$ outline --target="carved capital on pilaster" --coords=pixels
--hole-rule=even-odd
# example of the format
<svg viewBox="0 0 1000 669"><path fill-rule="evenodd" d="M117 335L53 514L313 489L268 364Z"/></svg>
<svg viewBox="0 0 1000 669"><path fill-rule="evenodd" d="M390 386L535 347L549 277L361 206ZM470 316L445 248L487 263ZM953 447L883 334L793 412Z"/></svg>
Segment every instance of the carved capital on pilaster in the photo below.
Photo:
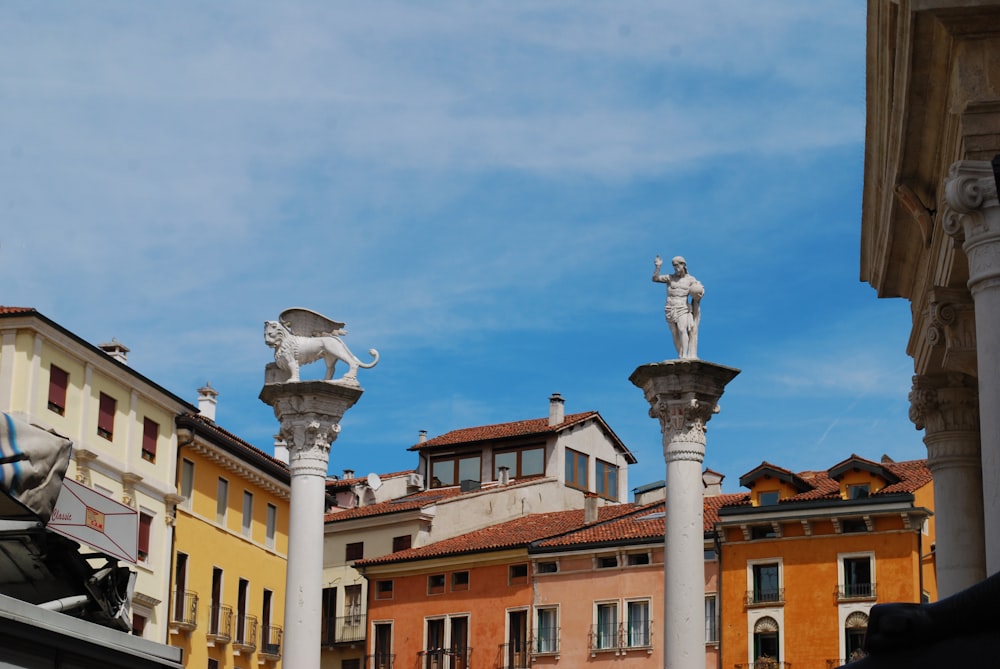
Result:
<svg viewBox="0 0 1000 669"><path fill-rule="evenodd" d="M968 375L956 373L941 375L918 375L913 377L913 385L909 397L911 403L909 417L918 430L926 430L928 438L938 433L951 432L979 432L979 413L978 390L975 380Z"/></svg>
<svg viewBox="0 0 1000 669"><path fill-rule="evenodd" d="M999 205L997 190L991 164L987 161L962 160L954 163L950 166L948 176L945 180L945 198L949 209L960 215L967 214L984 207L995 207Z"/></svg>
<svg viewBox="0 0 1000 669"><path fill-rule="evenodd" d="M971 294L965 289L934 287L929 293L925 337L932 346L944 348L943 364L947 369L973 376L978 374L977 363L975 309Z"/></svg>

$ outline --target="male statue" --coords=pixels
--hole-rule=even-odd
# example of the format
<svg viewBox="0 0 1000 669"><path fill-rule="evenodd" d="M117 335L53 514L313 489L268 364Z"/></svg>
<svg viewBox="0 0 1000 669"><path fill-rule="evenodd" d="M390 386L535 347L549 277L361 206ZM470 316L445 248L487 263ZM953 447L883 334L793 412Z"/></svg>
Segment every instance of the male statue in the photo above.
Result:
<svg viewBox="0 0 1000 669"><path fill-rule="evenodd" d="M655 269L651 281L667 283L667 297L665 307L665 317L671 332L676 350L680 359L697 359L698 328L700 319L700 301L704 294L704 286L687 272L686 262L682 256L672 258L674 273L669 275L661 275L660 271L663 261L659 255L654 260Z"/></svg>

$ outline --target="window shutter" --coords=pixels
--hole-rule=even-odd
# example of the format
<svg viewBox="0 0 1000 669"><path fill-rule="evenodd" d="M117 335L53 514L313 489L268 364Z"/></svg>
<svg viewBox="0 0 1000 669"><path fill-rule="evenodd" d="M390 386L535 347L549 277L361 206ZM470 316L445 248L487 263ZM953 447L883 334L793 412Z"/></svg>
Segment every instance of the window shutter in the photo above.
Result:
<svg viewBox="0 0 1000 669"><path fill-rule="evenodd" d="M66 406L66 398L68 383L68 373L64 370L54 365L50 365L50 378L48 404L48 408L60 414L63 414Z"/></svg>
<svg viewBox="0 0 1000 669"><path fill-rule="evenodd" d="M144 422L142 449L142 453L145 458L151 460L155 459L159 428L159 424L145 417Z"/></svg>
<svg viewBox="0 0 1000 669"><path fill-rule="evenodd" d="M150 532L152 521L152 517L144 513L140 513L139 518L138 547L139 558L144 561L148 555L149 551Z"/></svg>
<svg viewBox="0 0 1000 669"><path fill-rule="evenodd" d="M116 400L108 395L101 393L99 403L98 428L98 434L111 440L114 430L114 416L116 408Z"/></svg>

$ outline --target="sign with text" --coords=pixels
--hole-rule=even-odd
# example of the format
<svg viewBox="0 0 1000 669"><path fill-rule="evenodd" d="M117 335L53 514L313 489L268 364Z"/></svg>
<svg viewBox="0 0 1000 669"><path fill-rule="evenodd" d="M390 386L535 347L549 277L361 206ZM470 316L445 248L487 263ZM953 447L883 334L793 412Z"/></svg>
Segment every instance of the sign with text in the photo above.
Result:
<svg viewBox="0 0 1000 669"><path fill-rule="evenodd" d="M105 554L133 564L136 563L138 546L138 511L73 480L68 478L63 480L63 486L47 526L48 529L74 540L85 544Z"/></svg>

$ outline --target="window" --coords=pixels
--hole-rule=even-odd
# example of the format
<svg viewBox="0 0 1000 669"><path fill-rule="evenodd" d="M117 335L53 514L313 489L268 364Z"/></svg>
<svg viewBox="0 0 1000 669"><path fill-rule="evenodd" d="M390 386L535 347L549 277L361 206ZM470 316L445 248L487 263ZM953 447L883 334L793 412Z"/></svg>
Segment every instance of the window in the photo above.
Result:
<svg viewBox="0 0 1000 669"><path fill-rule="evenodd" d="M182 459L181 468L181 477L180 494L183 499L182 507L190 511L193 490L194 472L194 463L186 459Z"/></svg>
<svg viewBox="0 0 1000 669"><path fill-rule="evenodd" d="M647 647L651 645L650 604L649 600L627 601L626 608L627 646L632 648L637 647Z"/></svg>
<svg viewBox="0 0 1000 669"><path fill-rule="evenodd" d="M222 604L223 570L217 567L213 567L212 580L212 592L211 607L208 634L218 636L229 636L231 629L231 608Z"/></svg>
<svg viewBox="0 0 1000 669"><path fill-rule="evenodd" d="M392 665L392 628L391 623L383 623L374 623L374 659L373 669L391 669Z"/></svg>
<svg viewBox="0 0 1000 669"><path fill-rule="evenodd" d="M458 571L451 574L451 587L452 591L465 591L469 590L469 571Z"/></svg>
<svg viewBox="0 0 1000 669"><path fill-rule="evenodd" d="M362 586L359 584L345 586L345 608L344 613L348 624L355 625L361 624L362 604Z"/></svg>
<svg viewBox="0 0 1000 669"><path fill-rule="evenodd" d="M207 664L207 669L220 669L218 660L210 658L209 657Z"/></svg>
<svg viewBox="0 0 1000 669"><path fill-rule="evenodd" d="M559 650L558 646L559 630L557 621L558 613L558 609L554 607L537 608L537 625L535 635L536 643L535 648L535 652L540 653L555 653Z"/></svg>
<svg viewBox="0 0 1000 669"><path fill-rule="evenodd" d="M758 620L754 626L754 636L753 640L754 662L759 666L770 666L780 662L779 651L779 640L778 635L779 629L777 621L773 618L767 616Z"/></svg>
<svg viewBox="0 0 1000 669"><path fill-rule="evenodd" d="M274 642L275 640L272 635L271 622L273 591L264 588L262 595L261 626L261 637L262 651L266 653L276 651Z"/></svg>
<svg viewBox="0 0 1000 669"><path fill-rule="evenodd" d="M428 576L427 581L427 592L429 595L445 593L445 574L433 574Z"/></svg>
<svg viewBox="0 0 1000 669"><path fill-rule="evenodd" d="M855 611L851 613L847 618L845 622L845 646L845 657L849 663L866 655L863 648L868 622L868 615L862 612Z"/></svg>
<svg viewBox="0 0 1000 669"><path fill-rule="evenodd" d="M424 655L425 662L422 666L428 669L442 669L445 665L445 658L447 654L445 643L445 619L441 618L429 619L425 620L426 628L426 637L423 655Z"/></svg>
<svg viewBox="0 0 1000 669"><path fill-rule="evenodd" d="M758 506L766 506L778 504L780 496L779 491L775 490L771 491L763 491L758 494Z"/></svg>
<svg viewBox="0 0 1000 669"><path fill-rule="evenodd" d="M275 505L268 503L266 509L266 546L269 548L274 548L275 546L276 526L277 518L277 509Z"/></svg>
<svg viewBox="0 0 1000 669"><path fill-rule="evenodd" d="M443 487L457 485L466 480L481 481L481 457L477 454L466 456L456 456L434 459L431 464L431 488Z"/></svg>
<svg viewBox="0 0 1000 669"><path fill-rule="evenodd" d="M48 409L60 415L65 415L66 399L68 384L68 373L64 370L54 365L50 365L50 373L48 397Z"/></svg>
<svg viewBox="0 0 1000 669"><path fill-rule="evenodd" d="M649 553L632 553L627 555L627 566L635 566L650 565L650 557Z"/></svg>
<svg viewBox="0 0 1000 669"><path fill-rule="evenodd" d="M364 556L364 542L354 542L346 544L345 559L347 561L362 560Z"/></svg>
<svg viewBox="0 0 1000 669"><path fill-rule="evenodd" d="M618 566L618 557L616 554L611 556L598 556L595 561L596 567L599 569L614 568Z"/></svg>
<svg viewBox="0 0 1000 669"><path fill-rule="evenodd" d="M774 538L778 536L773 525L768 524L766 525L755 525L750 527L751 535L751 539L755 540L760 539Z"/></svg>
<svg viewBox="0 0 1000 669"><path fill-rule="evenodd" d="M151 462L155 462L159 432L159 424L148 418L144 418L143 429L143 434L141 450L141 457L145 460Z"/></svg>
<svg viewBox="0 0 1000 669"><path fill-rule="evenodd" d="M558 562L554 561L545 561L543 562L538 562L536 566L536 573L558 573Z"/></svg>
<svg viewBox="0 0 1000 669"><path fill-rule="evenodd" d="M841 556L842 586L840 594L842 599L865 599L875 597L875 585L873 581L872 554L854 556Z"/></svg>
<svg viewBox="0 0 1000 669"><path fill-rule="evenodd" d="M132 635L140 637L144 636L144 631L147 621L146 617L133 612L132 619Z"/></svg>
<svg viewBox="0 0 1000 669"><path fill-rule="evenodd" d="M598 459L597 458L595 467L596 479L596 492L603 497L614 500L618 500L618 467Z"/></svg>
<svg viewBox="0 0 1000 669"><path fill-rule="evenodd" d="M108 395L100 392L97 433L98 435L109 440L113 440L114 426L114 420L116 409L116 400Z"/></svg>
<svg viewBox="0 0 1000 669"><path fill-rule="evenodd" d="M609 649L618 647L618 602L596 603L596 623L592 637L592 649Z"/></svg>
<svg viewBox="0 0 1000 669"><path fill-rule="evenodd" d="M237 620L236 643L241 643L245 644L251 640L251 630L247 619L249 582L241 577L238 581L237 612Z"/></svg>
<svg viewBox="0 0 1000 669"><path fill-rule="evenodd" d="M494 456L494 480L499 480L499 469L506 466L509 470L509 475L514 478L542 475L545 473L544 446L533 446L496 452Z"/></svg>
<svg viewBox="0 0 1000 669"><path fill-rule="evenodd" d="M217 523L224 526L226 523L228 504L228 480L219 477L217 487Z"/></svg>
<svg viewBox="0 0 1000 669"><path fill-rule="evenodd" d="M581 489L588 490L588 456L582 453L566 448L565 476L567 485Z"/></svg>
<svg viewBox="0 0 1000 669"><path fill-rule="evenodd" d="M247 537L251 536L252 519L253 511L253 494L249 491L244 490L243 495L242 518L242 534Z"/></svg>
<svg viewBox="0 0 1000 669"><path fill-rule="evenodd" d="M410 548L412 544L412 539L410 535L402 535L400 536L393 537L392 544L392 551L396 552Z"/></svg>
<svg viewBox="0 0 1000 669"><path fill-rule="evenodd" d="M528 579L528 565L525 563L510 565L509 568L509 584L513 585L518 584L526 584Z"/></svg>
<svg viewBox="0 0 1000 669"><path fill-rule="evenodd" d="M842 533L859 533L868 531L868 527L866 521L862 518L845 518L840 521Z"/></svg>
<svg viewBox="0 0 1000 669"><path fill-rule="evenodd" d="M150 534L153 519L152 516L141 511L139 515L138 540L137 544L138 550L138 560L143 563L147 562L149 554Z"/></svg>
<svg viewBox="0 0 1000 669"><path fill-rule="evenodd" d="M748 603L752 604L771 603L777 603L782 601L782 595L780 587L779 568L779 563L774 562L751 564L752 578L752 591Z"/></svg>
<svg viewBox="0 0 1000 669"><path fill-rule="evenodd" d="M321 644L329 646L337 643L337 617L338 613L337 604L338 587L327 587L322 590L321 597L321 619L322 623L321 640Z"/></svg>
<svg viewBox="0 0 1000 669"><path fill-rule="evenodd" d="M375 582L375 595L376 599L393 599L393 580L381 580Z"/></svg>
<svg viewBox="0 0 1000 669"><path fill-rule="evenodd" d="M718 632L717 595L707 595L705 598L705 637L706 643L718 643L719 639Z"/></svg>
<svg viewBox="0 0 1000 669"><path fill-rule="evenodd" d="M847 496L849 500L868 498L870 489L869 484L849 484L847 487Z"/></svg>

